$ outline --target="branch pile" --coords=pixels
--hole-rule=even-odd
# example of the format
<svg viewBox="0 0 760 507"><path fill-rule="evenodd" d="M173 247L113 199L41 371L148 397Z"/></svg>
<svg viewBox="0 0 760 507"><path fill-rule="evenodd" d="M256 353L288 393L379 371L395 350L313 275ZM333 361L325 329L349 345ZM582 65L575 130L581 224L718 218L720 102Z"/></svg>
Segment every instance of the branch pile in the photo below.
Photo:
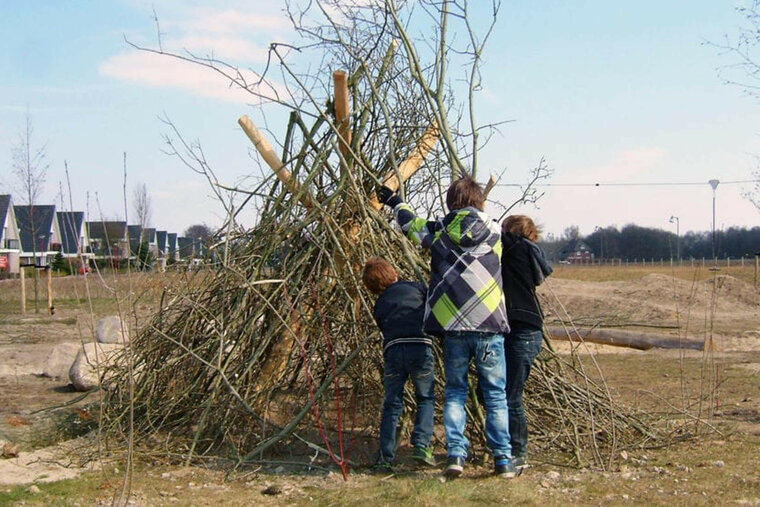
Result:
<svg viewBox="0 0 760 507"><path fill-rule="evenodd" d="M382 395L382 348L371 310L373 302L361 283L360 269L369 256L382 255L395 265L403 278L427 280L428 258L392 227L391 217L379 207L372 193L380 182L393 187L403 181L407 200L432 216L443 213L440 195L450 180L465 170L463 158L475 159L478 127L468 130L450 119L453 93L445 86L446 32L442 10L436 63L424 69L396 9L348 12L351 30L332 23L333 38L315 30L308 31L326 55L322 68L351 70L303 77L280 60L284 73L300 86L291 96L287 126L278 137L281 153L276 155L266 137L246 116L239 122L270 174L247 192L244 204L258 206L258 225L246 231L235 225L236 208L211 251L214 266L196 273L188 284L165 289L159 310L131 343L127 367L105 384L105 429L112 435L126 434L132 424L138 441L155 442L189 461L194 456L224 456L239 461L253 461L301 444L328 453L345 472L356 437L376 434ZM606 464L615 449L634 445L652 436L638 418L617 407L605 389L575 367L546 350L537 362L524 394L536 447L561 451L581 463ZM476 402L469 406L471 440L475 446L484 444L483 412ZM441 405L443 373L439 363L437 373L437 397ZM275 45L271 57L281 57ZM467 172L475 173L474 159Z"/></svg>

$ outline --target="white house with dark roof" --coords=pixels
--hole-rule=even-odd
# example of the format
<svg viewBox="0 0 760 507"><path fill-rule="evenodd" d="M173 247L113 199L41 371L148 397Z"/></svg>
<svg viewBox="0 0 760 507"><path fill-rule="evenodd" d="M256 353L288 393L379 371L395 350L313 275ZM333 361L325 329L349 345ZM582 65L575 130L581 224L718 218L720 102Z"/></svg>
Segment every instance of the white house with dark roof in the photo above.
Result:
<svg viewBox="0 0 760 507"><path fill-rule="evenodd" d="M20 266L34 266L43 267L51 265L57 252L61 250L61 243L60 234L55 216L55 205L15 205L14 208L21 241Z"/></svg>
<svg viewBox="0 0 760 507"><path fill-rule="evenodd" d="M11 197L8 193L0 196L0 274L6 273L15 275L19 273L20 255L21 249L20 236Z"/></svg>
<svg viewBox="0 0 760 507"><path fill-rule="evenodd" d="M92 257L88 232L85 226L84 216L84 212L78 211L72 211L70 212L56 212L56 217L61 240L61 252L64 257L73 259L81 256L86 260Z"/></svg>

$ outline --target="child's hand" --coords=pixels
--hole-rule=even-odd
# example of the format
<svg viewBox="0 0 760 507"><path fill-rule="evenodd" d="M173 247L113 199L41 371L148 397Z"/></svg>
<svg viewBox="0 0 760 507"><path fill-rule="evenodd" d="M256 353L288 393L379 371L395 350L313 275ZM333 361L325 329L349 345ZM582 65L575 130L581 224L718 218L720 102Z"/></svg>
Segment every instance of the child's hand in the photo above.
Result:
<svg viewBox="0 0 760 507"><path fill-rule="evenodd" d="M396 192L385 186L381 186L377 189L376 194L379 202L388 206L393 207L402 202L401 198L400 198Z"/></svg>

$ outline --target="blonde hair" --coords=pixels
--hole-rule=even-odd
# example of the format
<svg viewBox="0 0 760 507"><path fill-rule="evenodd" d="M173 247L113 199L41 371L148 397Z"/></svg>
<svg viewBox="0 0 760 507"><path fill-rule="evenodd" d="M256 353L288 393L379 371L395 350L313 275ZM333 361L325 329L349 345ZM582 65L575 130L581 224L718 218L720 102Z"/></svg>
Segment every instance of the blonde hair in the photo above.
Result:
<svg viewBox="0 0 760 507"><path fill-rule="evenodd" d="M536 226L532 219L525 215L511 215L506 217L502 223L502 232L504 233L508 232L525 238L533 242L537 241L540 233L540 228Z"/></svg>

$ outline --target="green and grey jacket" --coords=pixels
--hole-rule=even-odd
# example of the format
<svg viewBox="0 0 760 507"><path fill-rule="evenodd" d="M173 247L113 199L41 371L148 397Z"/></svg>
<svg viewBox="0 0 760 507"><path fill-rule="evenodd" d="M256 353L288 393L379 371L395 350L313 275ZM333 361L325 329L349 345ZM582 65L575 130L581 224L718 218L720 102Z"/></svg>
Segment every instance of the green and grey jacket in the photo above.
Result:
<svg viewBox="0 0 760 507"><path fill-rule="evenodd" d="M402 202L394 207L395 217L402 230L410 239L431 251L431 273L425 312L425 331L432 335L441 336L444 332L459 331L472 331L488 333L509 333L509 328L502 288L500 259L502 247L499 227L487 214L471 207L452 211L440 220L428 221L417 216L409 205Z"/></svg>

